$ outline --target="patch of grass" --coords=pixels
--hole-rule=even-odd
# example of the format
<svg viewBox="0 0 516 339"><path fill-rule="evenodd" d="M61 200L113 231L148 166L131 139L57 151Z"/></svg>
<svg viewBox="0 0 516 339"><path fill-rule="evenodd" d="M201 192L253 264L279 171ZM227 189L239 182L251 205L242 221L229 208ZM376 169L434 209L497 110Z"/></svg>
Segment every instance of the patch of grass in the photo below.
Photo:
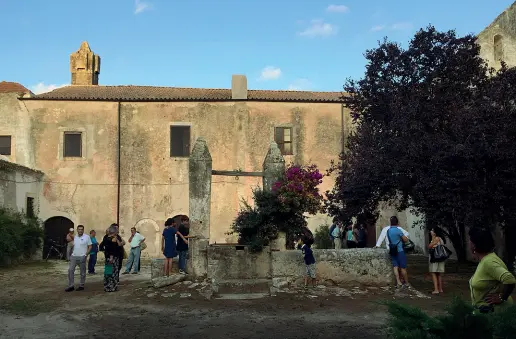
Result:
<svg viewBox="0 0 516 339"><path fill-rule="evenodd" d="M41 313L46 313L50 312L54 310L58 307L57 301L29 299L19 299L15 300L9 301L7 303L3 303L0 305L0 309L12 314L16 315L29 316L33 316L37 315Z"/></svg>

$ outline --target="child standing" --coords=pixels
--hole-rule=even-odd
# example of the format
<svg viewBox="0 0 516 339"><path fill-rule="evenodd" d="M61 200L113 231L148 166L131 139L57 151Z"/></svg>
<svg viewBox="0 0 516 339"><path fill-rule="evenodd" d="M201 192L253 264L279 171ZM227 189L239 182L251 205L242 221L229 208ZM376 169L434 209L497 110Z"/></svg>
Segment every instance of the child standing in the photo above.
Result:
<svg viewBox="0 0 516 339"><path fill-rule="evenodd" d="M91 274L95 274L95 267L97 260L97 254L99 250L99 246L98 242L96 238L96 232L93 230L90 231L90 236L92 244L91 250L89 255L88 268L88 273Z"/></svg>
<svg viewBox="0 0 516 339"><path fill-rule="evenodd" d="M310 243L306 241L302 238L298 244L298 249L301 249L303 254L306 267L305 284L305 288L309 287L308 286L309 279L311 279L312 285L314 288L316 284L316 272L315 259L311 247Z"/></svg>

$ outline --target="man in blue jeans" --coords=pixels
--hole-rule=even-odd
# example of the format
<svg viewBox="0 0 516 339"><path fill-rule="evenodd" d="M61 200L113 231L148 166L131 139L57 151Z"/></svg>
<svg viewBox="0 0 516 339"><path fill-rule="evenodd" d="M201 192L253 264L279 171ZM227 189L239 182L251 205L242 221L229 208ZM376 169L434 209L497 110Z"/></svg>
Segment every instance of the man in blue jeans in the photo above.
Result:
<svg viewBox="0 0 516 339"><path fill-rule="evenodd" d="M145 241L145 238L138 232L137 232L135 227L131 227L131 237L129 238L129 242L131 247L130 251L126 265L126 271L122 274L129 274L132 266L133 270L133 274L138 274L139 270L139 266L141 251L141 243Z"/></svg>
<svg viewBox="0 0 516 339"><path fill-rule="evenodd" d="M176 248L178 252L179 257L178 266L180 274L187 274L186 270L188 255L188 238L190 238L189 233L189 221L188 217L184 216L181 219L181 224L179 225L178 232L186 239L186 243L181 237L177 237L177 244Z"/></svg>

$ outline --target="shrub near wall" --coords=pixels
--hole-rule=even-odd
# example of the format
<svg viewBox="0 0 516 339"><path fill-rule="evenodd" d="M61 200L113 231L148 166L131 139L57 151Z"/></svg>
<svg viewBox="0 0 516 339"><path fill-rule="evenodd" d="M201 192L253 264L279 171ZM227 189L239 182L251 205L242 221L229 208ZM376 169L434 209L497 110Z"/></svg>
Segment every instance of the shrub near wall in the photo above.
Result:
<svg viewBox="0 0 516 339"><path fill-rule="evenodd" d="M334 245L329 233L330 227L329 225L320 225L315 232L314 237L314 244L315 248L320 249L330 249L334 248Z"/></svg>
<svg viewBox="0 0 516 339"><path fill-rule="evenodd" d="M0 266L7 266L21 259L27 259L35 254L42 244L43 232L40 221L35 218L29 218L24 214L0 206Z"/></svg>

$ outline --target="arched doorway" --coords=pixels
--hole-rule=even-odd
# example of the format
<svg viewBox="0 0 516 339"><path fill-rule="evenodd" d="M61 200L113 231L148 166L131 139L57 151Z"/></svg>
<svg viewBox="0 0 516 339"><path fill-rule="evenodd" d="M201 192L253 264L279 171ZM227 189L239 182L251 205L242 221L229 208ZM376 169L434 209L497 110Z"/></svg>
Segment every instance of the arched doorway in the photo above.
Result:
<svg viewBox="0 0 516 339"><path fill-rule="evenodd" d="M44 224L44 238L43 257L45 258L48 252L50 241L48 240L52 240L61 245L63 245L66 249L66 235L69 229L74 227L74 223L67 218L58 216L56 217L52 217L46 220ZM51 254L50 258L57 258L57 256Z"/></svg>

